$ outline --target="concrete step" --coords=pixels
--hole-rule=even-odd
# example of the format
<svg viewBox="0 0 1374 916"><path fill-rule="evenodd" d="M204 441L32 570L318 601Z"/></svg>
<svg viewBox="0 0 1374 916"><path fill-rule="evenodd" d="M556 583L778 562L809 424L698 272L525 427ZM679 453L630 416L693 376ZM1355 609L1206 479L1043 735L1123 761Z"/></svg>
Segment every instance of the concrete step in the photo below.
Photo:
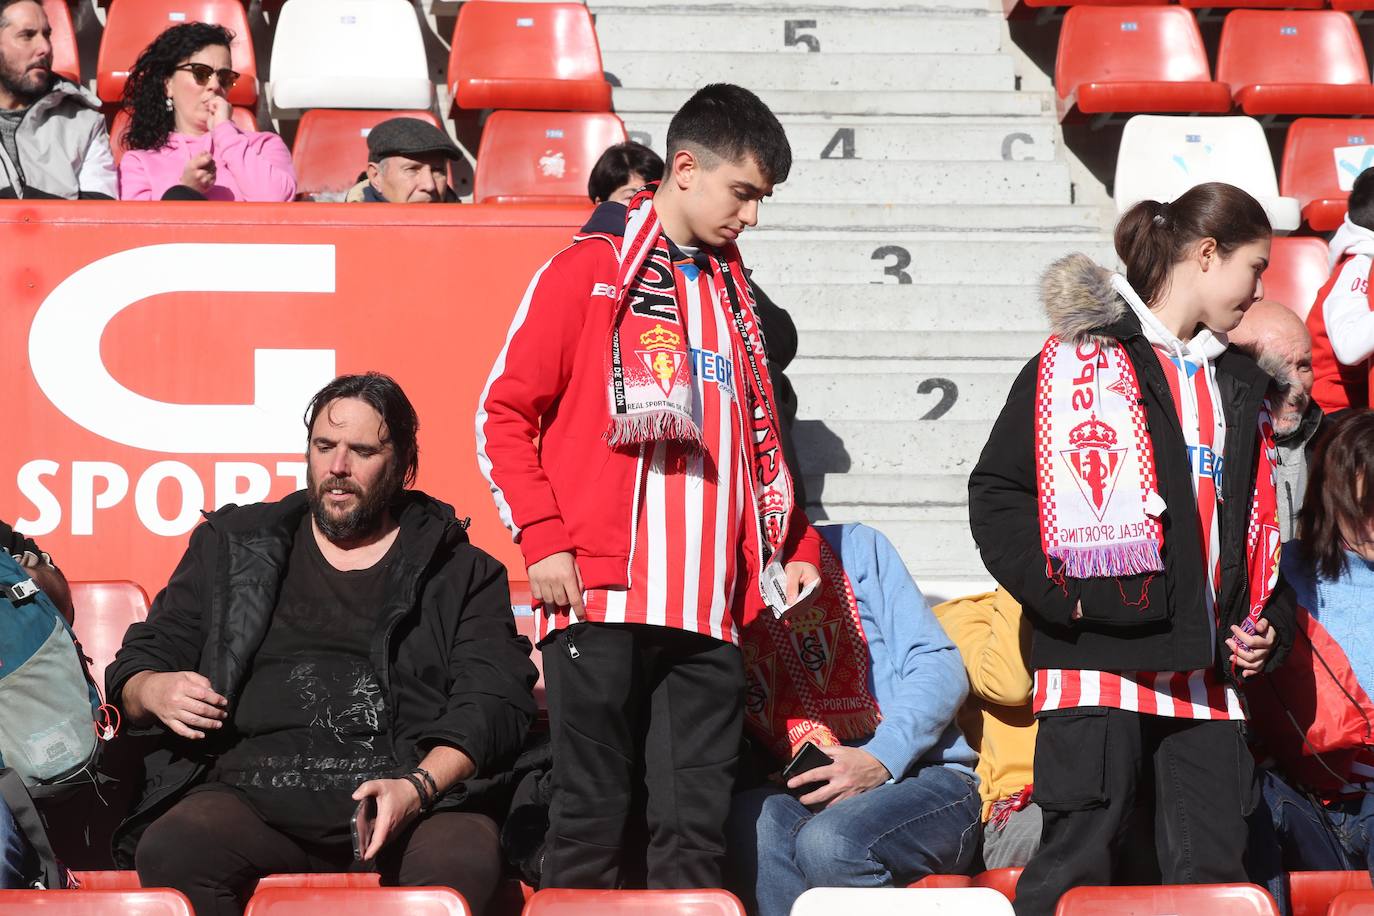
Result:
<svg viewBox="0 0 1374 916"><path fill-rule="evenodd" d="M843 507L848 510L864 507L955 507L967 505L967 479L965 475L903 474L868 474L847 473L808 475L804 477L809 506Z"/></svg>
<svg viewBox="0 0 1374 916"><path fill-rule="evenodd" d="M1096 207L1048 204L1030 207L993 204L960 205L950 204L840 204L790 203L769 198L760 210L760 225L750 230L750 237L774 237L775 230L787 235L819 230L827 235L883 232L922 233L950 233L1004 231L1023 233L1077 234L1102 238L1101 211ZM790 180L778 189L790 188Z"/></svg>
<svg viewBox="0 0 1374 916"><path fill-rule="evenodd" d="M953 361L910 360L907 364L918 368L906 373L864 373L862 361L851 362L844 371L787 374L797 390L799 424L862 423L883 423L933 437L930 451L945 452L956 448L948 436L956 432L968 437L957 445L962 450L981 447L989 429L1005 403L1011 385L1025 360ZM893 454L898 446L877 440L876 446L885 456ZM823 430L810 426L820 443L833 441ZM1016 371L988 371L986 365L1014 365ZM827 464L816 471L858 470ZM977 424L979 429L964 429L959 423ZM806 455L798 455L804 466L808 466Z"/></svg>
<svg viewBox="0 0 1374 916"><path fill-rule="evenodd" d="M986 326L1006 331L1033 331L1045 333L1048 326L1034 285L1007 286L900 284L890 282L881 284L764 284L766 293L789 313L802 335L810 331L946 331L969 332L969 315L977 315Z"/></svg>
<svg viewBox="0 0 1374 916"><path fill-rule="evenodd" d="M638 0L631 4L620 2L601 3L595 1L588 4L594 16L615 12L671 12L734 17L743 14L771 14L791 16L799 8L805 10L824 10L829 12L870 11L886 15L907 15L916 14L945 15L969 11L1001 13L1001 7L984 0L919 0L915 2L902 2L898 0L823 0L823 8L814 1L809 4L798 4L784 0Z"/></svg>
<svg viewBox="0 0 1374 916"><path fill-rule="evenodd" d="M978 419L955 419L950 416L934 421L919 422L905 417L880 419L864 415L876 412L862 404L854 404L855 410L844 415L844 420L831 419L796 422L793 434L803 475L823 473L966 475L972 470L985 444L994 418L991 412ZM888 416L912 413L910 409L919 396L910 396L889 404ZM872 405L879 398L866 393L863 399Z"/></svg>
<svg viewBox="0 0 1374 916"><path fill-rule="evenodd" d="M1012 56L999 54L886 54L717 52L665 53L658 51L603 51L603 65L613 84L627 88L664 89L679 86L699 86L714 82L731 82L759 91L767 86L794 91L903 91L918 86L924 91L999 91L1015 89Z"/></svg>
<svg viewBox="0 0 1374 916"><path fill-rule="evenodd" d="M784 116L779 117L790 140L794 159L805 160L853 158L858 160L947 161L954 150L963 161L1039 160L1046 161L1056 158L1057 134L1054 120L964 120L955 118L818 116ZM626 113L624 117L631 138L662 153L671 114Z"/></svg>
<svg viewBox="0 0 1374 916"><path fill-rule="evenodd" d="M840 160L795 162L787 182L776 187L770 202L786 203L867 204L895 204L1012 205L1021 206L1070 205L1071 177L1067 162L899 162Z"/></svg>
<svg viewBox="0 0 1374 916"><path fill-rule="evenodd" d="M991 330L972 332L966 329L941 332L876 330L801 332L799 347L810 361L844 361L845 365L853 365L854 360L893 359L922 360L932 359L959 360L1033 353L1043 345L1046 336L1043 332Z"/></svg>
<svg viewBox="0 0 1374 916"><path fill-rule="evenodd" d="M701 5L681 3L682 9L609 8L595 3L597 37L603 55L621 51L666 52L691 55L700 52L774 52L807 53L816 46L821 54L852 53L992 53L1000 49L1000 21L988 12L973 9L958 15L889 12L877 17L867 12L799 5L779 14L747 10L729 16L729 28L721 28L721 16L697 12Z"/></svg>
<svg viewBox="0 0 1374 916"><path fill-rule="evenodd" d="M863 240L750 238L747 232L740 241L745 263L753 268L765 290L773 283L872 283L995 284L1000 285L1035 284L1052 260L1077 250L1105 260L1112 250L1109 243L1081 239L989 234L951 240L946 236L925 237L900 235Z"/></svg>
<svg viewBox="0 0 1374 916"><path fill-rule="evenodd" d="M759 88L757 93L775 114L801 115L880 116L954 116L962 119L1022 117L1041 120L1054 111L1053 100L1049 92L929 91L817 91ZM675 113L703 83L672 89L649 89L619 88L613 89L613 107L617 113Z"/></svg>

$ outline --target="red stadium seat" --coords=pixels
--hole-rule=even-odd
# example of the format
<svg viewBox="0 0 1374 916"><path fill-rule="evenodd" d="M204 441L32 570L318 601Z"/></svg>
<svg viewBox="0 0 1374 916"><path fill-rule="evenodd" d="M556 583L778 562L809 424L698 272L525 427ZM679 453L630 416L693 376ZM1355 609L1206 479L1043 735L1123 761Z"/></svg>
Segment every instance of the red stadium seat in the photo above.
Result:
<svg viewBox="0 0 1374 916"><path fill-rule="evenodd" d="M659 916L745 916L744 907L734 895L722 889L680 890L596 890L550 889L537 892L526 903L522 916L639 916L644 913Z"/></svg>
<svg viewBox="0 0 1374 916"><path fill-rule="evenodd" d="M1281 192L1284 196L1297 198L1302 209L1302 218L1312 229L1325 232L1338 228L1345 215L1350 185L1359 173L1374 163L1374 120L1300 118L1294 121L1288 130L1282 163Z"/></svg>
<svg viewBox="0 0 1374 916"><path fill-rule="evenodd" d="M194 916L190 903L181 893L170 889L109 889L105 890L24 890L0 891L0 911L7 916L112 916Z"/></svg>
<svg viewBox="0 0 1374 916"><path fill-rule="evenodd" d="M454 109L501 109L611 111L611 86L604 78L598 41L588 9L581 3L515 3L492 0L468 0L460 10L452 40L448 74Z"/></svg>
<svg viewBox="0 0 1374 916"><path fill-rule="evenodd" d="M74 630L85 654L92 659L91 672L103 695L105 669L113 659L123 640L126 631L131 624L145 620L149 607L147 595L137 583L125 581L78 581L70 583L74 612Z"/></svg>
<svg viewBox="0 0 1374 916"><path fill-rule="evenodd" d="M1202 40L1192 12L1178 7L1077 7L1069 10L1064 20L1058 47L1054 80L1060 121L1074 110L1092 115L1116 112L1226 112L1232 107L1227 86L1212 81Z"/></svg>
<svg viewBox="0 0 1374 916"><path fill-rule="evenodd" d="M1218 52L1217 79L1229 86L1237 104L1248 114L1374 114L1374 87L1361 41L1350 15L1332 10L1276 11L1238 10L1226 16Z"/></svg>
<svg viewBox="0 0 1374 916"><path fill-rule="evenodd" d="M1210 885L1123 887L1074 887L1060 898L1055 916L1176 916L1280 916L1276 904L1264 889L1252 884L1218 884Z"/></svg>
<svg viewBox="0 0 1374 916"><path fill-rule="evenodd" d="M297 194L299 199L312 199L319 195L345 192L356 183L367 162L367 136L371 129L380 122L396 117L411 117L426 121L441 129L442 125L431 111L413 111L312 109L306 112L300 120L292 149L292 155L297 181Z"/></svg>
<svg viewBox="0 0 1374 916"><path fill-rule="evenodd" d="M110 143L116 166L120 161L125 151L123 136L129 121L129 115L122 107L114 116L110 129ZM254 109L236 106L232 110L231 116L234 123L246 131L258 131Z"/></svg>
<svg viewBox="0 0 1374 916"><path fill-rule="evenodd" d="M1171 0L1022 0L1023 5L1030 8L1093 6L1146 6L1167 5Z"/></svg>
<svg viewBox="0 0 1374 916"><path fill-rule="evenodd" d="M42 0L42 5L50 25L53 58L52 71L76 83L81 83L79 58L72 18L66 0Z"/></svg>
<svg viewBox="0 0 1374 916"><path fill-rule="evenodd" d="M333 916L470 916L471 911L463 897L452 889L440 887L288 887L278 886L255 891L245 911L245 916L317 916L323 912Z"/></svg>
<svg viewBox="0 0 1374 916"><path fill-rule="evenodd" d="M908 885L909 888L967 888L973 886L972 878L962 875L935 875L931 874Z"/></svg>
<svg viewBox="0 0 1374 916"><path fill-rule="evenodd" d="M626 129L619 117L612 113L566 112L499 111L492 114L485 124L478 153L474 187L474 200L478 203L588 203L587 186L589 174L599 157L608 147L626 140Z"/></svg>
<svg viewBox="0 0 1374 916"><path fill-rule="evenodd" d="M1327 910L1327 916L1374 916L1374 890L1349 890L1341 893L1335 897Z"/></svg>
<svg viewBox="0 0 1374 916"><path fill-rule="evenodd" d="M336 873L282 873L267 875L257 881L255 893L278 888L380 888L380 874L375 872L338 872Z"/></svg>
<svg viewBox="0 0 1374 916"><path fill-rule="evenodd" d="M1000 892L1010 901L1014 902L1016 898L1016 887L1024 868L1017 867L1013 868L1003 868L987 870L973 877L972 886L992 888Z"/></svg>
<svg viewBox="0 0 1374 916"><path fill-rule="evenodd" d="M1188 8L1200 10L1211 9L1229 9L1233 8L1282 10L1287 9L1324 9L1326 5L1325 0L1180 0L1181 5Z"/></svg>
<svg viewBox="0 0 1374 916"><path fill-rule="evenodd" d="M1317 294L1328 279L1327 246L1323 239L1308 237L1274 237L1271 247L1270 264L1263 275L1264 298L1278 302L1305 318Z"/></svg>
<svg viewBox="0 0 1374 916"><path fill-rule="evenodd" d="M1360 12L1374 10L1374 0L1331 0L1331 7L1336 10L1350 12Z"/></svg>
<svg viewBox="0 0 1374 916"><path fill-rule="evenodd" d="M136 889L141 888L141 883L137 872L133 870L95 870L91 871L73 871L71 874L78 889L87 890Z"/></svg>
<svg viewBox="0 0 1374 916"><path fill-rule="evenodd" d="M1290 872L1288 876L1292 916L1325 916L1332 901L1345 892L1353 890L1371 890L1370 873L1363 871L1336 871Z"/></svg>
<svg viewBox="0 0 1374 916"><path fill-rule="evenodd" d="M97 94L102 101L112 103L121 99L128 72L141 52L162 32L173 25L199 21L222 25L235 35L230 50L232 65L242 76L227 96L234 105L255 106L258 92L256 64L249 25L243 4L238 0L119 0L110 6L99 51L97 70Z"/></svg>

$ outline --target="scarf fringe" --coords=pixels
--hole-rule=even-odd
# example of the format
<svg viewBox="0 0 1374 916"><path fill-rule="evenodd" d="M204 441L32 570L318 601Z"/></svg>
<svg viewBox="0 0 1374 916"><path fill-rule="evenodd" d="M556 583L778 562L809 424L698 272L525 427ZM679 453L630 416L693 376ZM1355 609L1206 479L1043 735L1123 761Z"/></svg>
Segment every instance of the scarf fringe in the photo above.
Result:
<svg viewBox="0 0 1374 916"><path fill-rule="evenodd" d="M1117 577L1156 572L1164 568L1159 544L1153 541L1136 541L1089 548L1075 548L1060 546L1051 550L1050 558L1063 564L1059 571L1065 577L1078 579L1093 577Z"/></svg>
<svg viewBox="0 0 1374 916"><path fill-rule="evenodd" d="M613 448L667 440L675 440L698 449L705 449L698 426L689 419L670 411L662 410L630 416L618 416L613 418L605 435L606 442Z"/></svg>

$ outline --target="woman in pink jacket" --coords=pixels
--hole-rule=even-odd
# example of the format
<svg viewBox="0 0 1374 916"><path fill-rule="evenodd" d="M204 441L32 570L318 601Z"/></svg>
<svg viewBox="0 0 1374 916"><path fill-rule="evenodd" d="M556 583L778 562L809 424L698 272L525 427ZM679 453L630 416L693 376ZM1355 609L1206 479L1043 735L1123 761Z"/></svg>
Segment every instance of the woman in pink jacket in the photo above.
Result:
<svg viewBox="0 0 1374 916"><path fill-rule="evenodd" d="M124 104L131 117L124 139L126 151L119 166L119 195L122 200L196 199L273 202L293 200L296 184L290 153L278 134L266 132L245 132L232 122L227 93L240 76L230 67L230 32L220 26L197 22L173 26L162 33L141 53L126 82Z"/></svg>

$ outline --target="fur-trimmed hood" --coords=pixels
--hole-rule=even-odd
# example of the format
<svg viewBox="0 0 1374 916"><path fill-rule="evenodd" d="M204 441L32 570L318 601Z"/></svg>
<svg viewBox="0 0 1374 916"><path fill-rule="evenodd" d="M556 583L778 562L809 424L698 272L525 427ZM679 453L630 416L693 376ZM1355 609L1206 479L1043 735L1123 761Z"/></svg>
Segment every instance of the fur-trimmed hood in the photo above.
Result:
<svg viewBox="0 0 1374 916"><path fill-rule="evenodd" d="M1113 272L1101 266L1085 254L1074 253L1054 261L1041 276L1041 298L1053 334L1067 342L1081 343L1090 340L1106 341L1111 337L1103 330L1119 323L1131 309L1112 283Z"/></svg>

